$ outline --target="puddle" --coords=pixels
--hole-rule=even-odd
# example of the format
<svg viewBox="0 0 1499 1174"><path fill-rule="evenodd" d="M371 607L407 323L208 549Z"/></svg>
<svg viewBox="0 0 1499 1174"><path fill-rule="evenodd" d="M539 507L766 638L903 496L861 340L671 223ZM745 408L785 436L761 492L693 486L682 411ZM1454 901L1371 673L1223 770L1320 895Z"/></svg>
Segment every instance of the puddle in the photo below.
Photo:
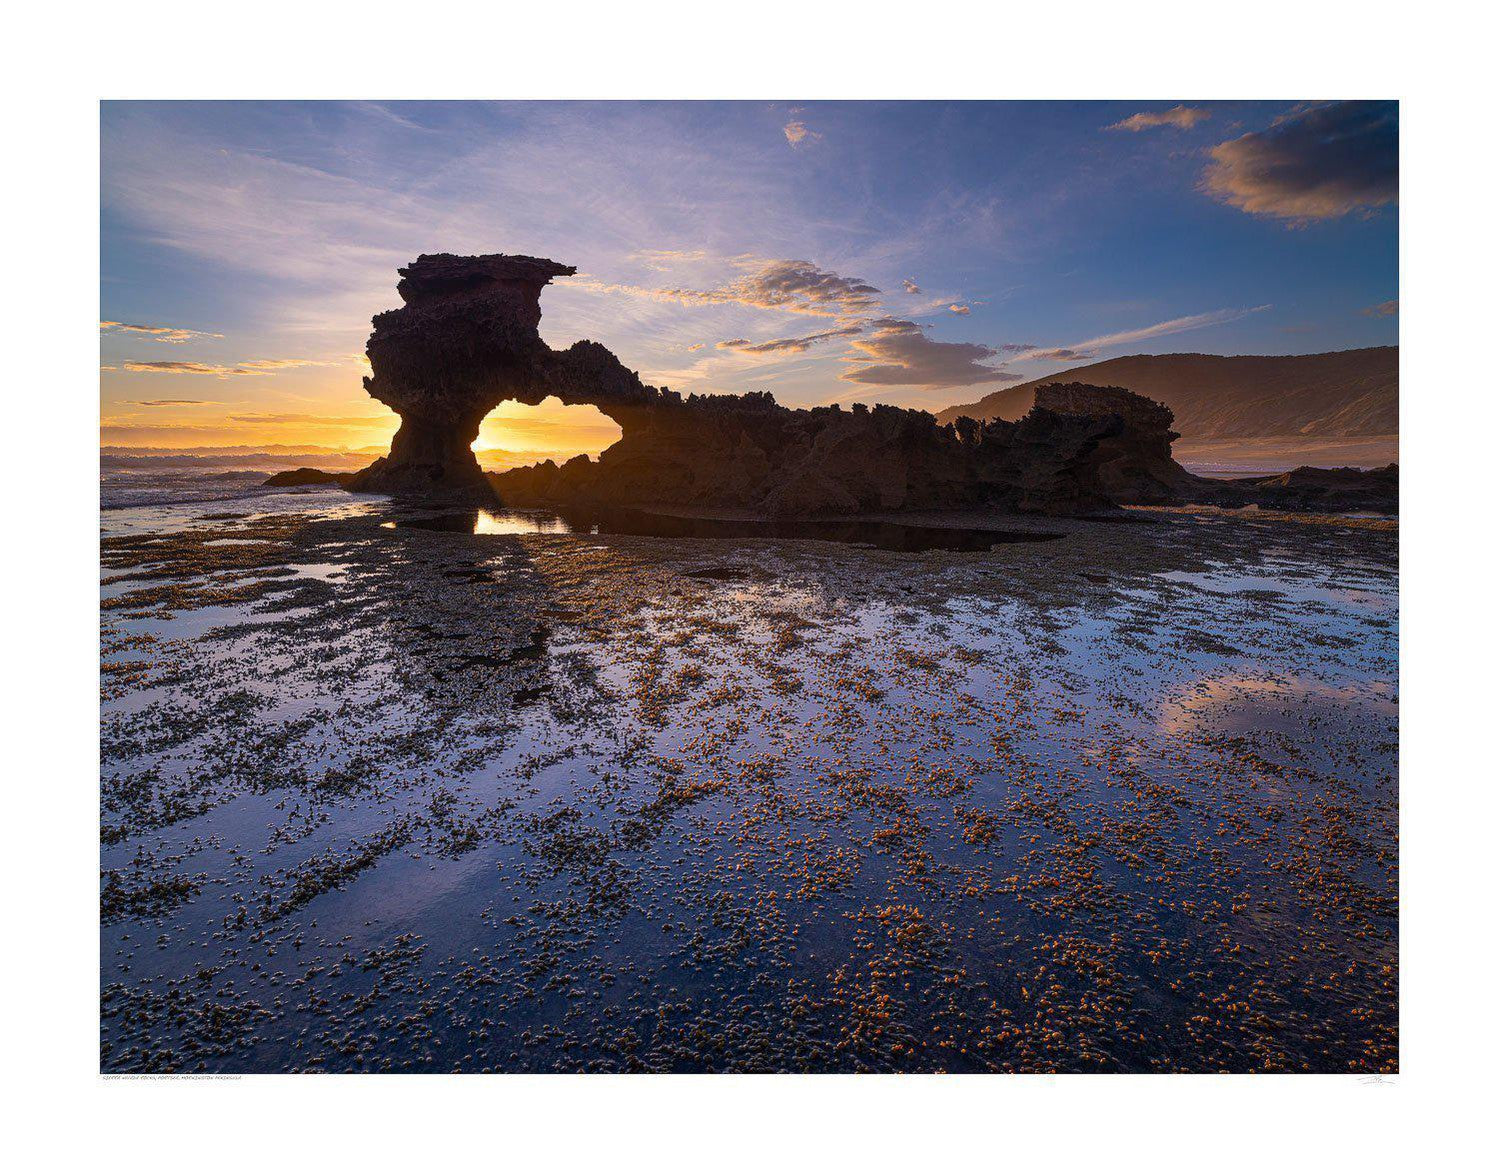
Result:
<svg viewBox="0 0 1499 1174"><path fill-rule="evenodd" d="M602 512L554 514L543 511L515 511L478 509L434 515L412 516L381 524L387 528L411 528L480 535L544 533L618 535L697 540L804 540L827 541L907 553L934 551L981 552L1003 544L1054 541L1064 535L1044 532L929 527L879 521L802 518L797 519L739 520L673 516L638 510L611 510Z"/></svg>

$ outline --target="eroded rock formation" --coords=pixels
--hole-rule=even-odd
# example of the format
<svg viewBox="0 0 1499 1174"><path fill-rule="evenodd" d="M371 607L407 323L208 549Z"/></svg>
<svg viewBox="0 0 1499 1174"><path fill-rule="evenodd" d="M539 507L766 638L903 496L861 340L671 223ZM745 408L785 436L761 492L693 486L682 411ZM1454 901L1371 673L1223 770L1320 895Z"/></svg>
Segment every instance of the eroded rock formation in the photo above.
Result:
<svg viewBox="0 0 1499 1174"><path fill-rule="evenodd" d="M1171 501L1192 478L1170 459L1171 411L1122 389L1059 384L1042 390L1032 411L1016 422L961 419L944 427L929 413L892 407L787 409L766 393L688 397L644 384L606 348L588 340L555 352L539 337L540 292L552 278L574 274L574 268L539 258L501 255L462 257L426 254L401 271L402 308L376 316L367 352L373 369L365 388L403 418L389 455L354 477L350 489L399 493L497 493L515 504L738 506L776 515L983 507L1052 513L1082 513L1126 501ZM590 403L619 424L624 436L596 461L583 457L485 477L470 450L483 418L505 399L536 405L551 394L569 404Z"/></svg>
<svg viewBox="0 0 1499 1174"><path fill-rule="evenodd" d="M388 455L359 473L349 486L356 491L489 494L490 487L471 449L485 415L508 398L539 403L546 391L532 397L532 389L543 386L552 353L538 334L541 289L554 277L574 274L575 268L532 257L496 255L473 257L424 255L401 272L397 289L404 306L375 316L366 351L373 373L363 381L369 394L395 411L403 420Z"/></svg>
<svg viewBox="0 0 1499 1174"><path fill-rule="evenodd" d="M1304 512L1337 513L1351 512L1398 513L1399 495L1399 470L1396 464L1376 469L1299 467L1288 472L1265 477L1244 478L1206 483L1207 492L1191 494L1191 500L1231 506L1253 504L1264 508Z"/></svg>
<svg viewBox="0 0 1499 1174"><path fill-rule="evenodd" d="M626 503L750 508L772 515L932 509L990 508L1049 513L1075 513L1107 508L1118 499L1105 482L1148 482L1148 473L1133 470L1129 454L1138 451L1151 457L1170 440L1155 434L1155 421L1139 408L1149 403L1119 389L1088 389L1095 395L1083 411L1081 388L1063 411L1040 405L1019 422L937 424L931 414L892 407L786 409L765 393L680 398L664 391L647 404L600 408L622 425L623 438L595 461L580 456L559 467L550 461L491 478L503 498L516 502L603 505Z"/></svg>

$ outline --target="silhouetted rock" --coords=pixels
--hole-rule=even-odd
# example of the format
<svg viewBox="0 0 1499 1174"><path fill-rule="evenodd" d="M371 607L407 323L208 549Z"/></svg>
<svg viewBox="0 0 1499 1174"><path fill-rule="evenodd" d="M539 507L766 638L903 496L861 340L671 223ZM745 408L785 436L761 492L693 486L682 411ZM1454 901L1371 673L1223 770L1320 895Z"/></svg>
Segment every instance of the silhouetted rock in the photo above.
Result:
<svg viewBox="0 0 1499 1174"><path fill-rule="evenodd" d="M573 274L576 269L538 258L500 255L465 257L426 254L404 269L397 288L405 306L376 316L366 350L373 373L363 381L367 392L402 416L389 454L355 476L349 488L359 491L487 496L491 491L471 449L484 417L501 402L512 398L535 404L548 393L528 394L544 385L553 354L538 335L540 291L553 277Z"/></svg>
<svg viewBox="0 0 1499 1174"><path fill-rule="evenodd" d="M624 503L747 507L775 515L956 508L993 508L1050 513L1075 513L1107 508L1118 499L1103 486L1100 469L1109 466L1122 482L1133 449L1154 454L1164 439L1139 433L1140 421L1151 419L1126 392L1099 411L1085 413L1039 408L1017 423L938 425L929 413L884 406L849 412L838 408L786 409L762 392L739 396L663 397L642 405L599 405L622 426L623 438L594 461L585 457L492 475L492 482L507 501L601 506Z"/></svg>
<svg viewBox="0 0 1499 1174"><path fill-rule="evenodd" d="M1231 504L1241 500L1268 508L1297 511L1330 512L1372 512L1394 514L1398 512L1399 484L1398 465L1391 464L1382 468L1367 470L1346 467L1327 469L1304 466L1272 477L1237 479L1226 483L1225 498Z"/></svg>
<svg viewBox="0 0 1499 1174"><path fill-rule="evenodd" d="M1093 417L1119 417L1123 427L1100 442L1100 451L1096 456L1096 472L1101 489L1117 504L1166 504L1192 497L1201 479L1187 472L1171 457L1172 443L1180 435L1172 429L1173 411L1161 404L1119 387L1103 387L1080 383L1060 383L1041 386L1036 390L1033 410L1065 415Z"/></svg>
<svg viewBox="0 0 1499 1174"><path fill-rule="evenodd" d="M1124 501L1163 501L1193 479L1170 459L1170 411L1119 388L1054 387L1019 421L937 423L930 413L892 407L787 409L763 391L736 396L688 396L645 385L604 346L585 340L557 353L538 335L540 290L553 278L576 270L545 259L499 255L464 257L426 254L400 273L404 308L377 315L367 351L373 369L365 388L403 418L389 455L355 476L349 487L361 491L436 494L500 492L508 501L577 505L659 504L745 507L780 515L888 510L987 507L1053 513L1088 512ZM590 403L621 426L623 438L594 461L582 457L484 477L470 449L484 416L506 399L535 405L551 394L567 404Z"/></svg>
<svg viewBox="0 0 1499 1174"><path fill-rule="evenodd" d="M262 484L267 487L289 487L328 484L348 485L357 474L347 472L331 472L308 467L301 467L294 470L283 471L274 474Z"/></svg>

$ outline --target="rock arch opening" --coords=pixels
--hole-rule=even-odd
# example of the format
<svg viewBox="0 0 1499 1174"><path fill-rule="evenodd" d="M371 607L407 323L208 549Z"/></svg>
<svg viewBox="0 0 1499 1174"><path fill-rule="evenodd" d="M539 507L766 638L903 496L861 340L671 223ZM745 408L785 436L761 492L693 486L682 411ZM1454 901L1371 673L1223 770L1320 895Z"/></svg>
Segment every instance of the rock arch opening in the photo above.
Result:
<svg viewBox="0 0 1499 1174"><path fill-rule="evenodd" d="M515 468L536 465L548 460L560 465L581 454L594 460L622 438L621 426L590 403L565 404L553 394L534 406L513 399L502 402L484 417L471 447L482 470L496 473Z"/></svg>

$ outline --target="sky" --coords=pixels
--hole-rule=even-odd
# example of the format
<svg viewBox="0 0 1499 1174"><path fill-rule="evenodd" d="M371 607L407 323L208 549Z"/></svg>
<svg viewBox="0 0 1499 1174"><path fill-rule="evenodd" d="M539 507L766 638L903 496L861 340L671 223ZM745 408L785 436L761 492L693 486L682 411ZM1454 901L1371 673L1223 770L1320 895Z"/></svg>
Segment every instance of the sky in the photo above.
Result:
<svg viewBox="0 0 1499 1174"><path fill-rule="evenodd" d="M399 421L361 388L371 316L398 305L396 269L423 253L529 253L579 267L543 292L541 335L556 349L585 337L604 343L648 383L697 394L770 390L783 405L888 403L934 410L1090 361L1133 353L1297 354L1398 342L1398 105L1387 102L1184 102L888 103L292 103L106 102L101 107L101 444L117 448L383 449ZM591 408L503 404L486 422L477 447L526 460L601 450L619 433Z"/></svg>

